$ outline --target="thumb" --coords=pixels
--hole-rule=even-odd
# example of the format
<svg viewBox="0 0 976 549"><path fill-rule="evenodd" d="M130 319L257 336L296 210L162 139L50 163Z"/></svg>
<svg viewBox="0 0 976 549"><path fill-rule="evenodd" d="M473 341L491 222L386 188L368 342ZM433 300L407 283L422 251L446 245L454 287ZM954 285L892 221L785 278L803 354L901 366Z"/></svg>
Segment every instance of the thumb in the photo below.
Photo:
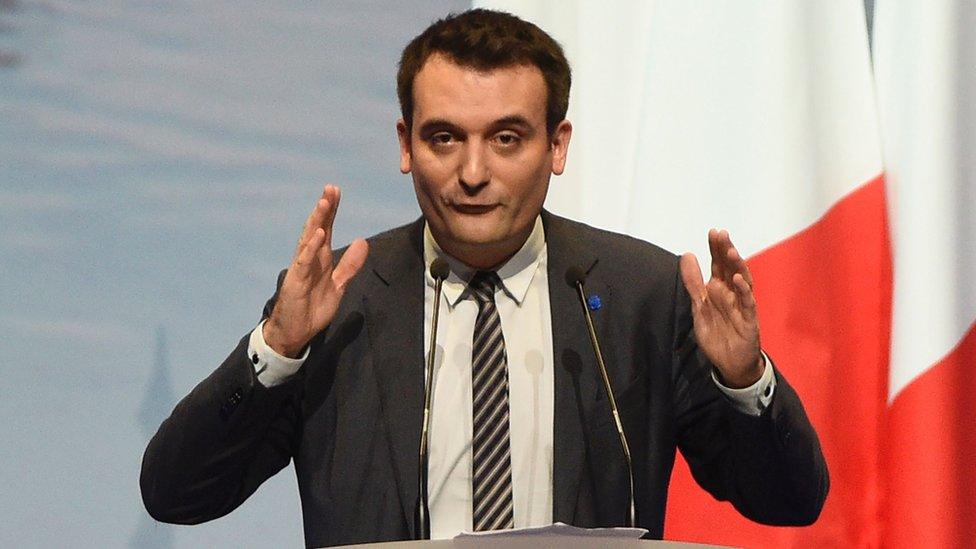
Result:
<svg viewBox="0 0 976 549"><path fill-rule="evenodd" d="M358 273L364 264L368 254L368 245L366 241L362 239L357 239L350 244L332 273L332 280L335 287L342 293L351 279Z"/></svg>

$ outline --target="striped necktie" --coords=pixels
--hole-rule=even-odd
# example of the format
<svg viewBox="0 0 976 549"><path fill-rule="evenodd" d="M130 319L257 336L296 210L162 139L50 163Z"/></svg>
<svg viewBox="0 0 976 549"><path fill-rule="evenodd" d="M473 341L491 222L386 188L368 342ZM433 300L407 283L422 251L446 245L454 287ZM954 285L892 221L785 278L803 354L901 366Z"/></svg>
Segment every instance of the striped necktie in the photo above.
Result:
<svg viewBox="0 0 976 549"><path fill-rule="evenodd" d="M500 319L494 301L495 288L501 283L496 273L489 271L479 271L471 280L469 287L479 307L474 329L472 355L473 423L473 525L475 531L504 529L514 527L511 471L508 374L504 339Z"/></svg>

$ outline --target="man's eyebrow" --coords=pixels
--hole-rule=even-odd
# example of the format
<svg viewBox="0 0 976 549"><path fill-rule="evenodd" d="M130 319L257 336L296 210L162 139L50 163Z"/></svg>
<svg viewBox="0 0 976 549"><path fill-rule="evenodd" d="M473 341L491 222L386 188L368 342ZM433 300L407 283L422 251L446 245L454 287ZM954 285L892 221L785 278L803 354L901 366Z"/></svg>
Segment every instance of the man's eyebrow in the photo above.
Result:
<svg viewBox="0 0 976 549"><path fill-rule="evenodd" d="M426 121L420 126L418 130L420 134L427 134L439 131L449 131L458 132L462 130L458 125L446 119L439 118L435 118ZM493 129L508 126L517 126L528 131L535 129L532 124L525 116L515 114L506 116L493 121L489 127Z"/></svg>
<svg viewBox="0 0 976 549"><path fill-rule="evenodd" d="M430 119L423 123L417 131L422 134L445 130L456 131L460 128L455 124L445 119Z"/></svg>
<svg viewBox="0 0 976 549"><path fill-rule="evenodd" d="M520 115L511 115L504 117L497 120L492 123L492 127L507 126L521 126L527 129L532 129L533 127L529 120Z"/></svg>

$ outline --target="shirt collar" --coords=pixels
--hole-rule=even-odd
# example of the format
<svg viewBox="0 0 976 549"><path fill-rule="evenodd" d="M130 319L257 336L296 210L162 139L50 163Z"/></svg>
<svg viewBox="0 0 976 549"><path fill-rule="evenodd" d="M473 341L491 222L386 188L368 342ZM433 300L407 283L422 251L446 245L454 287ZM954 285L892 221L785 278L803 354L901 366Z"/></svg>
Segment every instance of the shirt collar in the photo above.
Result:
<svg viewBox="0 0 976 549"><path fill-rule="evenodd" d="M496 269L504 290L516 303L521 304L545 254L546 246L543 224L540 216L538 215L532 231L523 246L507 261ZM442 289L449 306L454 307L466 294L467 284L477 271L443 251L437 243L429 229L429 225L425 221L424 232L424 261L426 266L437 257L445 259L450 267L449 277L444 281ZM428 286L433 287L434 281L427 268L425 278Z"/></svg>

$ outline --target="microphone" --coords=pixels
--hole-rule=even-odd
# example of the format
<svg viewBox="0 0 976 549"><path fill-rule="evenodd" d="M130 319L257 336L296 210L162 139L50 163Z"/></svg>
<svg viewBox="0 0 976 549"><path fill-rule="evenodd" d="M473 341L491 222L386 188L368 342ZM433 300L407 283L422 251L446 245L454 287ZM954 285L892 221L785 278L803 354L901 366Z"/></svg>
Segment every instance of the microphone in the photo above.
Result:
<svg viewBox="0 0 976 549"><path fill-rule="evenodd" d="M429 339L429 351L427 359L423 419L419 453L418 494L415 511L415 531L418 540L430 539L430 523L428 497L428 464L429 460L428 439L432 395L434 362L442 286L443 281L448 277L450 270L448 262L441 258L436 258L429 264L429 271L435 283L431 328Z"/></svg>
<svg viewBox="0 0 976 549"><path fill-rule="evenodd" d="M608 398L621 446L625 457L629 475L629 527L636 527L635 495L634 490L634 474L631 455L607 372L585 296L584 283L587 274L580 266L572 266L565 272L565 278L568 285L576 289L583 311L591 343L603 381Z"/></svg>

